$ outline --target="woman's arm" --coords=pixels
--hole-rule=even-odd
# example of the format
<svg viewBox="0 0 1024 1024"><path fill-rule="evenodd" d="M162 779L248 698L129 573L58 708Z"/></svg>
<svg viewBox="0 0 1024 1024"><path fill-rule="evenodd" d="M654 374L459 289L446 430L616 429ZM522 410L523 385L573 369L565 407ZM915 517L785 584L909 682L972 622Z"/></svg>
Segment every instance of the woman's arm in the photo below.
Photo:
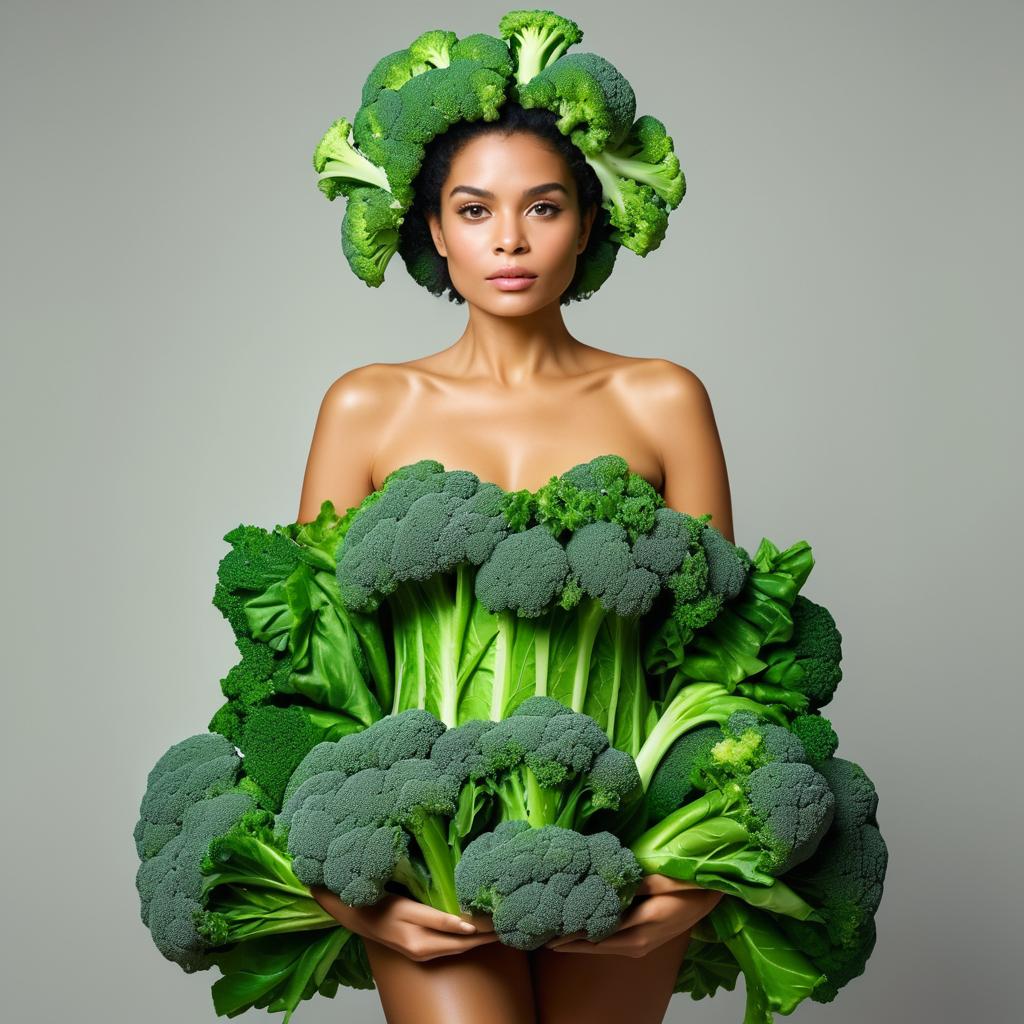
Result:
<svg viewBox="0 0 1024 1024"><path fill-rule="evenodd" d="M321 403L306 465L297 522L306 523L315 519L324 500L331 499L337 513L342 514L374 490L371 477L373 459L387 404L381 364L372 364L348 372L336 380L328 389Z"/></svg>
<svg viewBox="0 0 1024 1024"><path fill-rule="evenodd" d="M667 360L655 360L654 370L647 384L642 413L651 442L660 451L664 478L664 497L669 507L697 516L712 512L711 522L730 542L735 543L727 468L710 398L701 380L689 370Z"/></svg>

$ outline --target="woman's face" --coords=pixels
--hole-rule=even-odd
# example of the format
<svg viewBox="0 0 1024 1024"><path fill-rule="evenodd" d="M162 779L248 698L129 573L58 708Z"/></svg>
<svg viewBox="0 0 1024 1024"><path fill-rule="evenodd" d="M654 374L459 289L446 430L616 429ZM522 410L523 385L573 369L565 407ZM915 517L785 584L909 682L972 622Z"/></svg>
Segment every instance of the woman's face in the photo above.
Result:
<svg viewBox="0 0 1024 1024"><path fill-rule="evenodd" d="M558 301L575 274L577 257L584 251L597 207L592 207L581 219L574 179L564 158L531 133L502 134L490 131L471 140L454 157L440 196L441 217L427 216L436 249L446 259L454 288L470 303L498 315L520 316ZM535 275L526 286L513 289L504 282L490 278L506 266L521 268Z"/></svg>

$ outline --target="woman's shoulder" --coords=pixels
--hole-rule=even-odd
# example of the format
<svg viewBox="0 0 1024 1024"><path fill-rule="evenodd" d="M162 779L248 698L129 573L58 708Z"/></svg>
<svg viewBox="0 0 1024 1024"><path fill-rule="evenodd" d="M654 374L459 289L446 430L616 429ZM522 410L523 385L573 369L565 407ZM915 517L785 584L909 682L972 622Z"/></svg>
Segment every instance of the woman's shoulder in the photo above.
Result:
<svg viewBox="0 0 1024 1024"><path fill-rule="evenodd" d="M346 411L370 412L389 407L404 397L413 385L413 375L404 364L372 363L350 369L334 380L327 389L323 402L337 409Z"/></svg>
<svg viewBox="0 0 1024 1024"><path fill-rule="evenodd" d="M706 397L706 390L700 378L687 367L663 357L621 357L621 361L612 366L612 379L615 386L624 394L643 407L649 408L664 403L676 404L682 401L686 402L701 401Z"/></svg>

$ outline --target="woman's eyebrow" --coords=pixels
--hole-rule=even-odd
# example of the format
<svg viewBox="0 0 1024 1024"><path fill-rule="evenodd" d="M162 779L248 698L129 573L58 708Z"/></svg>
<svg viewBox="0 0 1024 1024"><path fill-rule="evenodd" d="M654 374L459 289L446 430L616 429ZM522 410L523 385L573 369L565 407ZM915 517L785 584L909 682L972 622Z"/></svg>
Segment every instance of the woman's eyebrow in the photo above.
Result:
<svg viewBox="0 0 1024 1024"><path fill-rule="evenodd" d="M568 190L560 182L551 182L545 184L534 186L524 191L522 196L526 197L557 190L568 196ZM460 191L479 197L495 199L494 193L468 185L459 185L450 190L449 199Z"/></svg>

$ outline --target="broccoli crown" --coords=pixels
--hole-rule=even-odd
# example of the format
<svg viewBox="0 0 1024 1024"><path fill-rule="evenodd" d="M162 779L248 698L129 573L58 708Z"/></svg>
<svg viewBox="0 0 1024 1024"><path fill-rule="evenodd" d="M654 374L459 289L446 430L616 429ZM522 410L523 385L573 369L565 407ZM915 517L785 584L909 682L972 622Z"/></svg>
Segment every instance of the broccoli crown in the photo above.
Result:
<svg viewBox="0 0 1024 1024"><path fill-rule="evenodd" d="M283 533L276 530L270 531L251 525L240 525L222 538L232 545L232 549L220 561L217 574L220 585L232 591L264 591L274 583L286 578L293 571L300 561L299 547Z"/></svg>
<svg viewBox="0 0 1024 1024"><path fill-rule="evenodd" d="M533 697L520 704L509 717L493 724L491 728L480 733L479 743L482 755L482 772L490 776L522 767L529 768L540 785L549 788L557 787L576 774L589 771L596 757L610 745L607 736L590 716L572 711L550 698ZM540 700L551 703L536 714ZM562 710L553 713L547 708L557 704Z"/></svg>
<svg viewBox="0 0 1024 1024"><path fill-rule="evenodd" d="M337 574L343 605L359 611L374 611L382 599L407 580L425 580L467 561L478 564L488 557L507 532L507 525L500 511L500 487L482 482L476 474L463 470L445 471L439 462L422 460L389 474L380 491L380 497L353 518L339 552Z"/></svg>
<svg viewBox="0 0 1024 1024"><path fill-rule="evenodd" d="M761 866L771 874L780 875L811 857L831 824L835 805L834 797L825 778L806 763L776 761L757 768L748 775L744 783L744 790L749 809L748 830L764 851Z"/></svg>
<svg viewBox="0 0 1024 1024"><path fill-rule="evenodd" d="M793 625L791 638L785 643L767 646L762 656L768 667L761 673L766 682L781 685L805 695L815 709L823 706L831 700L842 677L841 662L841 635L831 614L824 606L815 603L801 594L797 594L790 609Z"/></svg>
<svg viewBox="0 0 1024 1024"><path fill-rule="evenodd" d="M608 747L595 757L588 772L587 781L594 809L617 810L625 802L639 796L642 791L642 783L634 758L627 752L614 747Z"/></svg>
<svg viewBox="0 0 1024 1024"><path fill-rule="evenodd" d="M140 897L142 921L149 929L156 946L166 958L177 963L188 973L208 969L211 964L207 940L197 930L195 920L204 910L204 887L201 867L207 856L211 841L229 831L254 806L251 797L239 791L228 791L194 803L184 811L179 832L162 846L158 853L141 862L136 877L136 887Z"/></svg>
<svg viewBox="0 0 1024 1024"><path fill-rule="evenodd" d="M617 523L596 522L585 525L574 532L566 547L569 567L585 594L601 601L603 607L625 618L634 618L648 612L661 589L662 580L655 572L636 564L625 529Z"/></svg>
<svg viewBox="0 0 1024 1024"><path fill-rule="evenodd" d="M283 805L279 821L287 825L296 807L293 798L301 785L314 776L329 772L350 776L367 768L386 769L399 760L429 757L435 743L445 732L445 725L426 710L413 708L399 713L386 716L363 730L345 735L333 742L322 742L311 748L292 773L283 794Z"/></svg>
<svg viewBox="0 0 1024 1024"><path fill-rule="evenodd" d="M297 703L284 707L266 705L256 708L245 717L238 744L245 757L244 765L246 776L258 786L274 809L280 808L286 789L295 770L312 749L338 728L350 729L351 725L339 716L312 710Z"/></svg>
<svg viewBox="0 0 1024 1024"><path fill-rule="evenodd" d="M350 191L341 228L341 240L343 253L356 274L370 287L378 287L383 281L387 265L398 250L400 238L399 229L404 220L401 204L390 193L380 188L357 187Z"/></svg>
<svg viewBox="0 0 1024 1024"><path fill-rule="evenodd" d="M553 61L526 83L516 86L516 99L525 108L543 107L558 114L557 128L585 154L599 153L608 146L616 146L626 139L636 114L636 97L630 84L608 60L596 53L569 53Z"/></svg>
<svg viewBox="0 0 1024 1024"><path fill-rule="evenodd" d="M210 797L234 788L242 767L242 761L231 742L216 733L201 733L176 743L163 754L148 774L146 791L141 801L139 815L133 834L139 859L145 861L157 855L182 829L184 816L190 807Z"/></svg>
<svg viewBox="0 0 1024 1024"><path fill-rule="evenodd" d="M722 595L725 599L730 600L738 595L753 563L745 551L730 542L714 527L707 523L699 536L708 562L708 587L713 593Z"/></svg>
<svg viewBox="0 0 1024 1024"><path fill-rule="evenodd" d="M585 524L599 521L614 522L624 527L632 540L654 529L659 511L664 507L664 499L644 477L631 471L626 460L620 455L606 454L576 465L558 476L554 476L533 494L526 492L515 492L516 497L523 502L526 511L557 536L566 531L575 531Z"/></svg>
<svg viewBox="0 0 1024 1024"><path fill-rule="evenodd" d="M629 903L643 874L634 856L609 832L586 835L552 825L532 829L525 821L504 821L492 832L481 835L468 844L455 869L456 892L463 909L491 912L496 932L503 943L524 950L534 949L555 936L585 930L590 941L598 941L614 931L623 908Z"/></svg>
<svg viewBox="0 0 1024 1024"><path fill-rule="evenodd" d="M684 734L675 741L664 756L653 776L646 792L647 820L652 823L666 817L685 802L702 787L701 782L708 768L712 749L725 738L722 729L715 725L707 725Z"/></svg>
<svg viewBox="0 0 1024 1024"><path fill-rule="evenodd" d="M838 738L829 720L818 714L797 715L791 723L791 728L800 740L806 752L809 763L818 768L835 754L838 744Z"/></svg>
<svg viewBox="0 0 1024 1024"><path fill-rule="evenodd" d="M434 743L429 756L442 772L454 778L460 785L486 771L485 755L481 747L481 737L494 725L491 721L480 719L471 719L443 733Z"/></svg>
<svg viewBox="0 0 1024 1024"><path fill-rule="evenodd" d="M408 834L417 835L434 815L452 816L459 793L457 783L428 759L412 758L394 762L388 769L366 768L348 777L340 772L325 772L305 781L292 797L293 808L287 828L287 843L296 876L307 885L326 885L348 904L363 905L380 900L384 884L394 874L400 859L408 854Z"/></svg>
<svg viewBox="0 0 1024 1024"><path fill-rule="evenodd" d="M505 13L499 22L499 32L503 39L508 40L508 47L514 59L516 80L520 84L525 84L564 53L569 47L582 41L583 32L576 23L551 11L543 10L516 10Z"/></svg>
<svg viewBox="0 0 1024 1024"><path fill-rule="evenodd" d="M815 907L824 919L824 924L779 918L779 922L788 938L817 964L827 978L811 996L819 1002L830 1002L848 981L862 974L876 939L874 916L880 903L888 859L887 848L876 823L877 794L870 779L858 764L833 757L819 767L835 797L835 812L832 824L814 855L787 875L786 882Z"/></svg>
<svg viewBox="0 0 1024 1024"><path fill-rule="evenodd" d="M512 610L524 617L536 617L549 608L562 591L569 567L566 551L547 529L538 525L519 533L512 534L495 545L492 556L479 568L475 583L475 596L491 612Z"/></svg>

